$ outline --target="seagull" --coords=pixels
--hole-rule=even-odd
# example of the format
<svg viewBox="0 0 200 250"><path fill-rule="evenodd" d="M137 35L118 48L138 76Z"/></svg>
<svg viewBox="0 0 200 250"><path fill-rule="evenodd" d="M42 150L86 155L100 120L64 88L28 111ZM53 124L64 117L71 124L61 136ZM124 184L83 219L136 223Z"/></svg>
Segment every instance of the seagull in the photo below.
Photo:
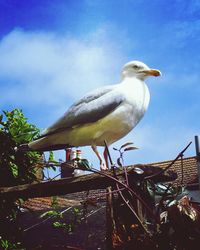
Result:
<svg viewBox="0 0 200 250"><path fill-rule="evenodd" d="M129 133L139 122L145 113L148 107L150 99L150 94L147 86L144 81L148 76L160 76L161 72L156 69L152 69L140 61L132 61L125 64L122 69L121 76L121 80L119 84L105 86L90 92L78 101L73 104L62 117L44 131L40 137L34 141L30 142L26 146L29 150L44 151L63 149L74 147L91 146L100 161L100 169L104 171L108 169L106 148L104 151L104 159L97 150L97 146L105 146L105 140L108 146L117 141Z"/></svg>

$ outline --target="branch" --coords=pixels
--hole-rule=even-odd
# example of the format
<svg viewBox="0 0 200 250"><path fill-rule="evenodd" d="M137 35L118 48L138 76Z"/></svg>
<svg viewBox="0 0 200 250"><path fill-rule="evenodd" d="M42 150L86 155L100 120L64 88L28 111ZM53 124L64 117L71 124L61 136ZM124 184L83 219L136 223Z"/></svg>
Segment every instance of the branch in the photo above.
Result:
<svg viewBox="0 0 200 250"><path fill-rule="evenodd" d="M84 191L91 190L104 189L110 186L115 185L115 181L105 176L96 173L92 174L77 177L65 178L57 180L50 181L38 183L20 185L11 187L0 187L0 198L7 198L11 197L18 198L26 198L43 197L47 197L57 195L62 195ZM130 178L134 181L134 178L138 178L138 176L134 170L134 168L141 168L144 172L143 179L146 175L151 175L156 172L160 172L162 168L145 165L138 164L131 166L127 167L127 172ZM158 181L168 181L172 180L171 176L164 174L166 175L161 175ZM124 175L124 169L116 169L116 175L119 177ZM106 171L106 174L112 175L112 171Z"/></svg>

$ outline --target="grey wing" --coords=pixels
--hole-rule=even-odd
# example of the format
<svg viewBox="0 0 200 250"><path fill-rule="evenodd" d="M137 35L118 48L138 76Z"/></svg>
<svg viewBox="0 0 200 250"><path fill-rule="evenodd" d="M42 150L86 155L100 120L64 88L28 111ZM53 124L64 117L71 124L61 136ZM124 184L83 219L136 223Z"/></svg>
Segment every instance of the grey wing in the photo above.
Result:
<svg viewBox="0 0 200 250"><path fill-rule="evenodd" d="M123 102L124 98L119 92L115 90L114 86L108 86L103 88L98 89L90 93L71 106L67 112L56 122L53 125L46 129L42 136L46 136L47 135L56 133L75 126L79 126L83 124L95 122L107 115L119 106Z"/></svg>

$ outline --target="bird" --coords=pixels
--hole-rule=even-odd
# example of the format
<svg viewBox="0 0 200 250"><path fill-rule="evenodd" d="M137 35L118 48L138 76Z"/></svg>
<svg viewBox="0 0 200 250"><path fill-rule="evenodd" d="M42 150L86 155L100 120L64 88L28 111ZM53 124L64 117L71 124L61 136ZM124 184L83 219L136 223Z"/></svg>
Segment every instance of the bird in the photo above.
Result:
<svg viewBox="0 0 200 250"><path fill-rule="evenodd" d="M97 148L99 146L105 147L105 140L108 146L122 138L130 132L138 123L144 115L148 107L150 99L150 94L147 86L144 81L147 77L152 76L156 77L162 75L159 70L150 68L142 62L138 61L131 61L122 66L121 77L121 81L117 84L104 86L91 91L76 102L54 123L46 129L44 131L39 138L25 145L20 145L23 149L24 146L30 150L41 151L47 151L75 147L90 146L98 158L100 163L100 170L107 170L108 168L106 148L104 150L104 158L99 152Z"/></svg>

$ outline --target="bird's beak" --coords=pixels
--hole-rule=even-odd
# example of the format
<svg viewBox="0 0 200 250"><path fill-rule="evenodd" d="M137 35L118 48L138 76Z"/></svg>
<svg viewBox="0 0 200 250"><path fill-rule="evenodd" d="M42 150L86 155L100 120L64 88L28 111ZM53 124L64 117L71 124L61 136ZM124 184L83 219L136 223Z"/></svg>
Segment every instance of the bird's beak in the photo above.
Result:
<svg viewBox="0 0 200 250"><path fill-rule="evenodd" d="M161 76L161 72L159 70L155 69L148 69L150 70L145 70L144 73L148 76L155 76L156 77Z"/></svg>

